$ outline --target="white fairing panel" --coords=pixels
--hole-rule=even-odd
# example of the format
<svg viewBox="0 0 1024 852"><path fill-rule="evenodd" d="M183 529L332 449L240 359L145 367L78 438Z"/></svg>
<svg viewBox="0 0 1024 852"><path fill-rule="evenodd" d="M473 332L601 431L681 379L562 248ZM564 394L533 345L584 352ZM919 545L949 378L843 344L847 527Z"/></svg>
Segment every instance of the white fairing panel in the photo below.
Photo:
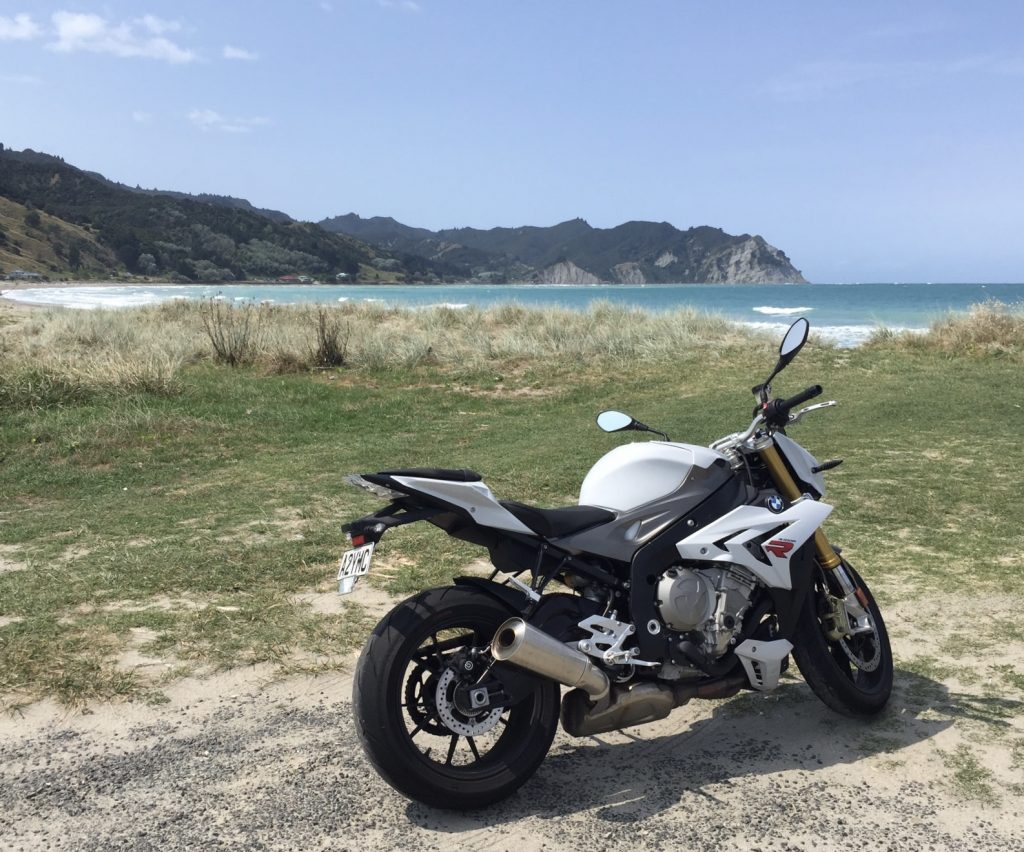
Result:
<svg viewBox="0 0 1024 852"><path fill-rule="evenodd" d="M602 457L590 470L581 487L579 501L581 505L595 506L617 511L626 511L666 496L677 490L687 478L694 467L707 468L725 457L718 452L696 445L653 441L633 443L619 446Z"/></svg>
<svg viewBox="0 0 1024 852"><path fill-rule="evenodd" d="M784 512L775 513L765 508L754 506L738 507L692 535L677 543L677 549L683 559L733 563L743 565L771 588L792 589L790 562L792 556L815 532L832 510L832 506L806 498L795 503ZM746 548L746 543L762 538L773 530L779 530L760 547ZM757 557L762 551L768 562Z"/></svg>
<svg viewBox="0 0 1024 852"><path fill-rule="evenodd" d="M479 525L536 536L537 535L498 503L488 486L482 482L462 482L403 476L393 476L395 481L414 490L445 500L468 511Z"/></svg>
<svg viewBox="0 0 1024 852"><path fill-rule="evenodd" d="M797 479L812 486L816 491L819 497L825 495L825 481L824 474L820 472L816 473L811 471L820 463L815 457L795 441L780 433L776 433L774 438L779 451L783 453L796 475Z"/></svg>

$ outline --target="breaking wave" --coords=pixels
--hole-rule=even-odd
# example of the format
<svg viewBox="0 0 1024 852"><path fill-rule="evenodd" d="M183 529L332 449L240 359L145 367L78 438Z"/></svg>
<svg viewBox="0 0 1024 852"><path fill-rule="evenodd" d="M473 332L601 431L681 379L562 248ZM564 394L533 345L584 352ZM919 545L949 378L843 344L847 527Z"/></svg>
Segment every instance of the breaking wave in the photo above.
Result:
<svg viewBox="0 0 1024 852"><path fill-rule="evenodd" d="M796 307L757 306L752 308L753 311L762 314L774 316L787 316L809 312L815 310L811 307L806 306Z"/></svg>

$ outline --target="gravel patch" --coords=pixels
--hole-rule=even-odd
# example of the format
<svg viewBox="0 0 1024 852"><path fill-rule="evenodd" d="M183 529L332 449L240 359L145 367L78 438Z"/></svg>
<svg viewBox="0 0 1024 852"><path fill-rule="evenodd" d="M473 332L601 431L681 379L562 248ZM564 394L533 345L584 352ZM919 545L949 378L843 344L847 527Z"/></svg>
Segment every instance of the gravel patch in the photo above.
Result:
<svg viewBox="0 0 1024 852"><path fill-rule="evenodd" d="M795 679L770 696L753 695L727 702L693 702L659 723L580 741L560 734L546 762L517 795L495 808L463 814L437 811L402 799L378 778L364 758L351 725L350 675L334 674L267 682L267 670L257 669L183 681L170 688L168 705L96 705L85 713L70 713L45 701L0 721L0 849L283 849L595 849L750 850L1024 850L1024 803L1004 796L1001 807L963 799L950 784L940 756L958 743L951 721L900 711L898 694L892 714L879 725L846 720L830 712Z"/></svg>

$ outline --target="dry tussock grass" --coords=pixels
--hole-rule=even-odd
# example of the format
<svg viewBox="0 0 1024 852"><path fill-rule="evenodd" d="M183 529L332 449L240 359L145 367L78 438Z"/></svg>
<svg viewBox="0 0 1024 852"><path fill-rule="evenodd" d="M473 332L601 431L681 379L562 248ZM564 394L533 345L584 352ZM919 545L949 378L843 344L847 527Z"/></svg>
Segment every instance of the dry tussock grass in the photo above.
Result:
<svg viewBox="0 0 1024 852"><path fill-rule="evenodd" d="M287 306L180 301L131 310L39 311L0 337L0 400L16 405L48 405L98 395L127 394L142 390L167 394L177 391L176 375L183 365L206 361L233 364L255 364L279 373L338 366L378 370L407 368L429 363L470 368L498 362L529 362L553 360L563 363L674 357L686 351L718 352L743 347L769 345L767 340L725 320L692 310L658 314L597 302L587 311L529 308L514 304L487 309L439 307L417 310L391 308L377 304Z"/></svg>
<svg viewBox="0 0 1024 852"><path fill-rule="evenodd" d="M926 333L894 332L883 329L877 330L865 346L910 351L937 352L952 355L1024 355L1024 305L1009 305L995 301L990 301L972 307L968 315L949 315L933 323Z"/></svg>
<svg viewBox="0 0 1024 852"><path fill-rule="evenodd" d="M571 365L639 359L662 360L695 351L710 356L751 348L770 349L774 341L721 318L689 309L659 314L598 301L585 311L505 305L486 309L437 307L417 310L394 308L376 303L347 303L336 306L282 306L177 300L159 305L128 310L38 311L17 325L0 329L0 402L14 406L45 406L100 396L127 395L141 391L170 395L178 391L178 373L184 365L202 362L257 365L271 372L287 373L341 366L369 370L403 369L428 364L462 368L543 362ZM1020 307L991 302L975 306L967 316L948 316L934 323L926 334L877 331L865 347L929 352L994 355L1024 354L1024 315Z"/></svg>

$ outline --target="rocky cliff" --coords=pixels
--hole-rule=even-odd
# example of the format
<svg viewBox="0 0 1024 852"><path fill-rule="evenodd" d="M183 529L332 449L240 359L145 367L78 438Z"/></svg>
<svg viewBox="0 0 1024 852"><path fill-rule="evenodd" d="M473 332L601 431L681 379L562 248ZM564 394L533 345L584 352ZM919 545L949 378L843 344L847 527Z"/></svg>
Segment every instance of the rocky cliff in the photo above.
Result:
<svg viewBox="0 0 1024 852"><path fill-rule="evenodd" d="M680 230L668 223L628 222L611 229L596 229L580 218L549 227L496 228L488 230L461 228L433 232L404 225L384 216L366 219L350 214L319 222L324 229L348 234L391 251L423 258L444 267L443 277L485 281L528 281L565 284L620 283L625 284L664 283L807 283L783 251L768 244L761 236L727 234L720 229L704 226Z"/></svg>
<svg viewBox="0 0 1024 852"><path fill-rule="evenodd" d="M568 285L591 285L601 283L597 276L581 268L570 261L560 261L537 272L533 277L536 283Z"/></svg>

